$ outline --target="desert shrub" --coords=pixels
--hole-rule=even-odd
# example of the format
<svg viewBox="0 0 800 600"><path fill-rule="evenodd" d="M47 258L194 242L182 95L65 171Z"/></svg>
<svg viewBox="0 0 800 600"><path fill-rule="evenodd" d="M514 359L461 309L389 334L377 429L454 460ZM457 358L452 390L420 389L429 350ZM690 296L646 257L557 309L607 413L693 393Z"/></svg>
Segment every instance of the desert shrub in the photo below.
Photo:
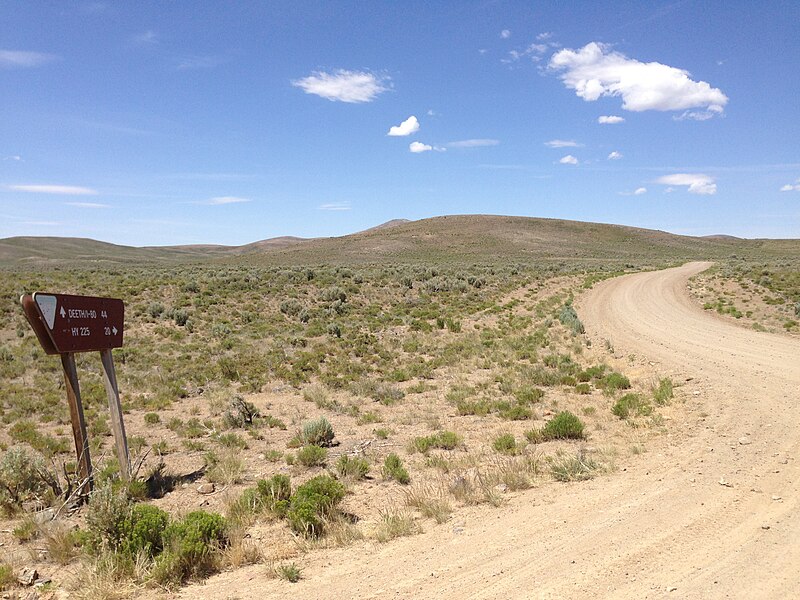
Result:
<svg viewBox="0 0 800 600"><path fill-rule="evenodd" d="M287 516L291 528L296 532L309 537L319 537L323 532L325 520L332 512L345 495L344 486L328 475L320 475L308 481L297 488L290 501Z"/></svg>
<svg viewBox="0 0 800 600"><path fill-rule="evenodd" d="M280 578L292 583L298 582L302 577L302 569L294 563L279 565L275 570L276 575Z"/></svg>
<svg viewBox="0 0 800 600"><path fill-rule="evenodd" d="M550 472L554 479L562 482L579 481L591 479L598 467L595 461L584 452L580 451L574 454L563 453L555 457L550 464Z"/></svg>
<svg viewBox="0 0 800 600"><path fill-rule="evenodd" d="M656 404L663 405L673 398L674 393L673 390L673 383L671 379L667 378L663 378L659 380L658 386L653 389L653 396Z"/></svg>
<svg viewBox="0 0 800 600"><path fill-rule="evenodd" d="M149 412L144 415L144 422L147 424L156 424L160 423L160 417L158 413L153 412Z"/></svg>
<svg viewBox="0 0 800 600"><path fill-rule="evenodd" d="M327 459L327 449L314 445L306 445L297 451L296 458L300 464L307 467L324 466Z"/></svg>
<svg viewBox="0 0 800 600"><path fill-rule="evenodd" d="M114 550L119 548L123 540L126 522L130 516L132 508L132 503L125 489L114 485L109 481L104 485L97 488L91 494L85 518L87 529L87 540L89 549L95 552L107 549Z"/></svg>
<svg viewBox="0 0 800 600"><path fill-rule="evenodd" d="M216 438L218 443L222 446L228 448L235 448L244 449L248 448L247 441L238 434L233 432L229 432L224 434L221 434Z"/></svg>
<svg viewBox="0 0 800 600"><path fill-rule="evenodd" d="M240 482L244 466L244 461L240 453L234 449L225 449L218 454L212 451L206 453L204 457L206 465L206 470L205 475L209 482L228 485Z"/></svg>
<svg viewBox="0 0 800 600"><path fill-rule="evenodd" d="M515 455L519 449L514 435L510 433L505 433L495 438L492 445L494 450L502 454Z"/></svg>
<svg viewBox="0 0 800 600"><path fill-rule="evenodd" d="M624 395L615 402L611 410L613 414L623 419L635 416L640 416L652 414L652 407L642 395L634 393L630 393Z"/></svg>
<svg viewBox="0 0 800 600"><path fill-rule="evenodd" d="M306 445L313 445L323 447L331 445L335 435L332 427L329 421L323 415L317 419L304 424L298 436L301 442Z"/></svg>
<svg viewBox="0 0 800 600"><path fill-rule="evenodd" d="M546 440L563 439L583 439L585 435L584 432L584 425L578 417L569 411L562 411L551 420L547 422L541 431L542 439Z"/></svg>
<svg viewBox="0 0 800 600"><path fill-rule="evenodd" d="M48 504L61 494L61 488L57 477L46 466L42 457L21 447L13 447L5 452L0 462L0 508L7 510L12 510L20 506L25 500L37 500Z"/></svg>
<svg viewBox="0 0 800 600"><path fill-rule="evenodd" d="M394 480L403 485L410 483L410 478L409 474L398 455L394 453L390 453L386 458L383 465L382 474L385 479Z"/></svg>
<svg viewBox="0 0 800 600"><path fill-rule="evenodd" d="M563 306L559 314L559 320L561 323L575 334L582 334L585 332L584 327L572 305L568 303Z"/></svg>
<svg viewBox="0 0 800 600"><path fill-rule="evenodd" d="M163 533L164 550L157 558L151 575L157 583L170 587L178 585L190 577L210 574L218 569L218 550L227 543L225 529L226 525L225 520L221 515L199 511L195 511L188 514L182 519L167 526Z"/></svg>
<svg viewBox="0 0 800 600"><path fill-rule="evenodd" d="M159 302L151 302L147 308L147 313L150 317L154 318L158 318L166 310L163 304Z"/></svg>
<svg viewBox="0 0 800 600"><path fill-rule="evenodd" d="M463 416L467 415L484 416L488 415L491 411L493 407L491 402L484 398L476 400L467 400L469 399L459 400L456 403L456 410L458 415Z"/></svg>
<svg viewBox="0 0 800 600"><path fill-rule="evenodd" d="M579 383L574 387L577 394L583 395L587 395L591 393L591 386L587 383Z"/></svg>
<svg viewBox="0 0 800 600"><path fill-rule="evenodd" d="M631 385L630 380L625 376L615 371L604 376L602 380L602 387L606 393L611 394L618 390L630 389Z"/></svg>
<svg viewBox="0 0 800 600"><path fill-rule="evenodd" d="M799 301L795 304L794 309L794 315L800 317L800 301Z"/></svg>
<svg viewBox="0 0 800 600"><path fill-rule="evenodd" d="M10 565L0 562L0 591L4 591L10 588L16 584L16 579L14 575L13 569Z"/></svg>
<svg viewBox="0 0 800 600"><path fill-rule="evenodd" d="M339 477L358 480L365 478L369 471L370 467L366 459L359 457L351 457L345 454L340 457L336 464L336 472Z"/></svg>
<svg viewBox="0 0 800 600"><path fill-rule="evenodd" d="M278 474L266 480L259 480L257 484L258 491L267 509L280 514L285 513L291 496L291 482L289 476Z"/></svg>
<svg viewBox="0 0 800 600"><path fill-rule="evenodd" d="M422 436L414 438L410 445L410 451L415 452L426 453L432 449L440 449L451 450L456 448L462 441L460 436L453 432L449 431L442 431L428 436Z"/></svg>
<svg viewBox="0 0 800 600"><path fill-rule="evenodd" d="M163 533L168 524L168 516L166 512L154 506L146 504L135 504L122 522L121 526L120 549L134 557L141 552L151 557L160 553L163 547Z"/></svg>
<svg viewBox="0 0 800 600"><path fill-rule="evenodd" d="M526 420L532 418L532 411L524 405L518 404L513 405L502 408L498 413L501 418L509 420Z"/></svg>
<svg viewBox="0 0 800 600"><path fill-rule="evenodd" d="M515 391L514 395L518 402L522 404L529 404L536 403L544 397L544 391L539 388L528 386L522 386Z"/></svg>
<svg viewBox="0 0 800 600"><path fill-rule="evenodd" d="M189 314L186 309L180 308L173 311L173 319L176 325L181 326L181 327L186 326L189 320Z"/></svg>

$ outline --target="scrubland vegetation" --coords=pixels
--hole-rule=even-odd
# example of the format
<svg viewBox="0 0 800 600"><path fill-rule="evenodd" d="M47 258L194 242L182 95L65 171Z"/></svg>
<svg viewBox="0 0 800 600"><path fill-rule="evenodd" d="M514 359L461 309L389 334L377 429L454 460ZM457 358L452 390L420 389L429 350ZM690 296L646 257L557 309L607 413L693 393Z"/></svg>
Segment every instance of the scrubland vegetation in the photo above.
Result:
<svg viewBox="0 0 800 600"><path fill-rule="evenodd" d="M3 541L14 548L0 567L0 586L5 572L28 563L49 574L58 563L71 575L58 582L79 597L124 596L143 586L172 588L222 569L260 562L276 577L297 582L303 551L371 540L380 544L436 526L466 505L502 505L509 493L553 482L579 481L613 469L617 456L630 450L629 436L661 429L658 411L673 402L673 381L638 381L625 375L625 361L605 344L591 344L571 300L583 289L608 276L638 267L589 263L404 266L262 266L251 264L4 272L0 284L0 377L0 506L13 537ZM121 297L126 301L125 347L114 352L136 478L127 485L119 479L97 355L78 356L84 405L95 469L95 491L86 507L64 502L77 485L69 419L58 358L43 355L16 302L21 293L39 290Z"/></svg>

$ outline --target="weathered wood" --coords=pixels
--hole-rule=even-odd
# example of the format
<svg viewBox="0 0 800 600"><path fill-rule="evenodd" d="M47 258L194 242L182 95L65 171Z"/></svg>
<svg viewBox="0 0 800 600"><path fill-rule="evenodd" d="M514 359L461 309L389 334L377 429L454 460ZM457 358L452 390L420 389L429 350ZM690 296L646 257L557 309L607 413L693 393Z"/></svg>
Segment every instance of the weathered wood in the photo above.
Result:
<svg viewBox="0 0 800 600"><path fill-rule="evenodd" d="M107 393L110 412L112 430L114 435L117 456L123 481L129 481L131 472L129 455L120 399L112 352L109 348L100 352L103 368L105 386Z"/></svg>
<svg viewBox="0 0 800 600"><path fill-rule="evenodd" d="M77 458L78 477L83 483L80 493L83 498L87 497L92 488L92 467L87 434L81 398L74 353L62 353L60 356L63 368L72 428Z"/></svg>

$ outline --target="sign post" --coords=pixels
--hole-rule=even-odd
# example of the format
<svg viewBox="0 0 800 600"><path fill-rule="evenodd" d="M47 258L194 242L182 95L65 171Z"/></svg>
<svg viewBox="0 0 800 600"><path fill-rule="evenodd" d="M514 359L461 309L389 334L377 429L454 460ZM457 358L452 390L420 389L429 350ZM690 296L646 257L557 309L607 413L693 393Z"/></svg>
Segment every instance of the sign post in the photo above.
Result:
<svg viewBox="0 0 800 600"><path fill-rule="evenodd" d="M108 398L112 428L121 475L126 482L130 479L130 462L117 382L111 349L123 346L124 314L124 302L118 299L58 294L37 293L30 295L23 295L20 300L27 319L46 354L60 354L64 374L78 464L78 473L84 486L81 492L85 496L92 488L92 468L74 353L99 350L103 367L104 381Z"/></svg>

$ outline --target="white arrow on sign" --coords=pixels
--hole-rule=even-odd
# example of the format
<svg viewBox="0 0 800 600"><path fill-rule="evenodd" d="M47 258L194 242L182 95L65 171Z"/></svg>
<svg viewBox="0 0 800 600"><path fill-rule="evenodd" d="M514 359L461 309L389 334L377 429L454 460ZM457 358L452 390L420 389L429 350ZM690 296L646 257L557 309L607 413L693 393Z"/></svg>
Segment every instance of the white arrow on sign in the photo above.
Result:
<svg viewBox="0 0 800 600"><path fill-rule="evenodd" d="M112 330L113 334L116 336L118 332L117 328L114 326L113 325Z"/></svg>
<svg viewBox="0 0 800 600"><path fill-rule="evenodd" d="M60 316L61 314L62 318L65 318L66 314L65 309L64 311L63 305L60 310Z"/></svg>
<svg viewBox="0 0 800 600"><path fill-rule="evenodd" d="M46 321L48 328L53 330L57 304L57 299L55 296L49 295L34 294L34 299ZM64 310L62 306L61 311L63 317L64 315Z"/></svg>

